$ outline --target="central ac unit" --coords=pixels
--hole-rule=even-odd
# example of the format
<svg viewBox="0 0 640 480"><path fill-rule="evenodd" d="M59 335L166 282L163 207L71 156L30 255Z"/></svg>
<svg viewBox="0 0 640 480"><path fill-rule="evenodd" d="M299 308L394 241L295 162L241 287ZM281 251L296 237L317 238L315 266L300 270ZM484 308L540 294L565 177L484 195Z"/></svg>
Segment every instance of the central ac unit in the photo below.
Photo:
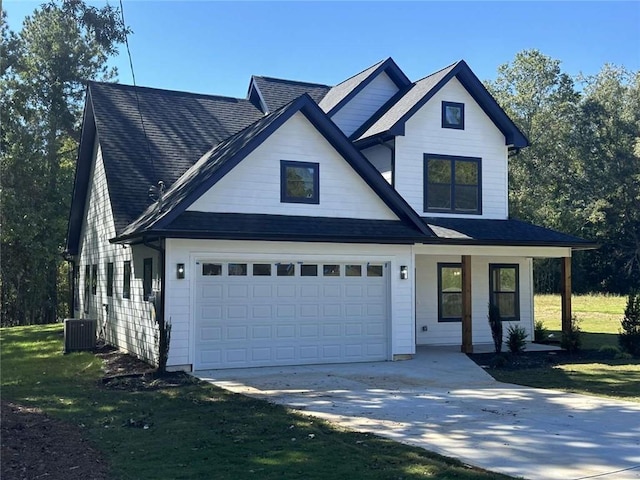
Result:
<svg viewBox="0 0 640 480"><path fill-rule="evenodd" d="M94 350L96 343L96 336L97 320L93 319L64 319L64 354L75 351Z"/></svg>

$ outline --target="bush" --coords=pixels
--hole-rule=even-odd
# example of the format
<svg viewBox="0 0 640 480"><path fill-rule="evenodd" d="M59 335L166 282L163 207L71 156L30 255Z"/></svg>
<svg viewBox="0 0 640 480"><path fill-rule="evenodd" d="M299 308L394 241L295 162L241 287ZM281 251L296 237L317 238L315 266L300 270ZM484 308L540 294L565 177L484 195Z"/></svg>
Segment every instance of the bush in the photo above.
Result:
<svg viewBox="0 0 640 480"><path fill-rule="evenodd" d="M502 354L496 354L495 356L490 359L489 366L492 368L501 369L499 368L504 368L508 363L508 359Z"/></svg>
<svg viewBox="0 0 640 480"><path fill-rule="evenodd" d="M510 352L514 354L518 354L523 352L526 347L526 339L528 335L523 327L511 325L508 330L507 343Z"/></svg>
<svg viewBox="0 0 640 480"><path fill-rule="evenodd" d="M621 321L621 330L618 338L619 344L624 351L634 356L640 356L640 293L636 292L630 294L625 308L624 317Z"/></svg>
<svg viewBox="0 0 640 480"><path fill-rule="evenodd" d="M489 306L488 320L489 322L493 340L494 344L494 349L496 354L500 354L502 349L503 337L503 329L502 322L499 309L497 305L490 303Z"/></svg>
<svg viewBox="0 0 640 480"><path fill-rule="evenodd" d="M534 341L540 343L546 341L548 335L548 331L544 324L543 320L536 320L534 326Z"/></svg>
<svg viewBox="0 0 640 480"><path fill-rule="evenodd" d="M582 345L581 340L581 330L579 326L579 320L574 314L571 319L569 331L567 332L562 331L561 347L566 350L570 353L574 353L580 350Z"/></svg>
<svg viewBox="0 0 640 480"><path fill-rule="evenodd" d="M617 358L620 354L620 349L615 346L611 345L603 345L598 349L599 355L600 353L603 358L613 359Z"/></svg>

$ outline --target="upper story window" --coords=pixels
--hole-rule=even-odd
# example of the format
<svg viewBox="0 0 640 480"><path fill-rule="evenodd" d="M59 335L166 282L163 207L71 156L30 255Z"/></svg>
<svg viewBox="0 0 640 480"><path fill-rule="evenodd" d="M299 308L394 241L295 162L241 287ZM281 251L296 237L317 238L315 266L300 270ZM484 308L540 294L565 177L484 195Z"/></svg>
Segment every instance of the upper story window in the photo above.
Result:
<svg viewBox="0 0 640 480"><path fill-rule="evenodd" d="M481 158L425 154L424 159L424 212L471 214L481 214Z"/></svg>
<svg viewBox="0 0 640 480"><path fill-rule="evenodd" d="M319 163L284 161L281 161L281 202L286 203L298 203L319 204Z"/></svg>
<svg viewBox="0 0 640 480"><path fill-rule="evenodd" d="M462 103L442 101L442 128L460 129L464 131L464 104Z"/></svg>

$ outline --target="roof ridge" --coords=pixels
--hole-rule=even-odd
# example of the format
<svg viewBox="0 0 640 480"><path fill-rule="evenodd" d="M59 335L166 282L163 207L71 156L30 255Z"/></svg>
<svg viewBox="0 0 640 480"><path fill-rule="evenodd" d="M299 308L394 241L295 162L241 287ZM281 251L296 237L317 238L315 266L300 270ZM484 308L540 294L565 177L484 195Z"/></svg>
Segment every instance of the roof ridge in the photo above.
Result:
<svg viewBox="0 0 640 480"><path fill-rule="evenodd" d="M164 94L179 96L201 97L211 99L231 100L248 102L247 98L243 98L203 93L191 92L180 90L157 88L159 87L151 87L125 84L113 82L104 82L91 80L87 83L90 84L101 85L109 87L113 87L124 90L134 90L138 89L143 90L160 92Z"/></svg>
<svg viewBox="0 0 640 480"><path fill-rule="evenodd" d="M334 87L341 85L363 73L368 70L375 68L373 67L378 67L390 59L392 58L388 56L388 58L381 60L376 63L365 68L359 72L352 75L351 76L335 85Z"/></svg>
<svg viewBox="0 0 640 480"><path fill-rule="evenodd" d="M413 82L414 85L420 82L438 74L446 70L456 66L465 60L459 60L457 61L452 63L432 73Z"/></svg>
<svg viewBox="0 0 640 480"><path fill-rule="evenodd" d="M294 80L273 77L258 75L252 75L252 78L259 78L267 80L273 80L281 82L294 83L299 85L303 85L316 86L320 87L333 88L329 85L311 82Z"/></svg>

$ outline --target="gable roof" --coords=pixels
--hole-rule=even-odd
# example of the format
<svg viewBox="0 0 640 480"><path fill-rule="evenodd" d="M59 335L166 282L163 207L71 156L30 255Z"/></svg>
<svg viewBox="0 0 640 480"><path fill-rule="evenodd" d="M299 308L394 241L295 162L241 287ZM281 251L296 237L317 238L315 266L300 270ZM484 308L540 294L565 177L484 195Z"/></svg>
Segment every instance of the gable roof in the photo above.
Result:
<svg viewBox="0 0 640 480"><path fill-rule="evenodd" d="M119 235L116 241L124 241L165 227L172 222L181 214L197 199L214 185L275 131L297 112L302 113L400 219L410 224L426 237L433 234L408 204L386 181L356 148L349 141L333 122L329 120L309 95L305 94L277 111L262 118L247 128L219 144L204 155L167 190L161 204L149 206L145 212Z"/></svg>
<svg viewBox="0 0 640 480"><path fill-rule="evenodd" d="M377 63L333 87L323 98L319 105L330 117L334 114L353 98L381 73L386 73L395 84L401 90L411 85L411 82L394 61L390 57Z"/></svg>
<svg viewBox="0 0 640 480"><path fill-rule="evenodd" d="M149 187L161 180L169 187L205 152L215 145L263 117L263 113L247 100L108 83L89 82L74 187L67 240L67 250L72 253L77 250L88 188L94 144L97 137L102 148L102 155L116 231L118 234L143 212L151 202L148 197Z"/></svg>
<svg viewBox="0 0 640 480"><path fill-rule="evenodd" d="M405 122L410 118L452 78L456 77L479 105L505 136L507 145L517 148L525 147L530 144L524 135L507 115L465 62L461 60L416 82L408 89L395 96L375 115L352 135L351 139L361 146L365 145L377 137L388 135L403 135Z"/></svg>
<svg viewBox="0 0 640 480"><path fill-rule="evenodd" d="M264 113L274 112L275 111L304 94L308 94L316 103L320 102L331 88L325 85L305 82L301 82L260 76L252 76L248 93L248 97L251 102L259 108L263 108Z"/></svg>

